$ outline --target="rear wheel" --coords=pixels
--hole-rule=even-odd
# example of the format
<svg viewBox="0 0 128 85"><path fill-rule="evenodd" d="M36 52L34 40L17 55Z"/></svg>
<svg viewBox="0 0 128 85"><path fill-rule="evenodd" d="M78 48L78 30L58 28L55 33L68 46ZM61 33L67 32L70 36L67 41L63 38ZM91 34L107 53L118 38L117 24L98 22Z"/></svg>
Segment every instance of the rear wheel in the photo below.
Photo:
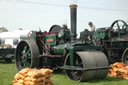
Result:
<svg viewBox="0 0 128 85"><path fill-rule="evenodd" d="M122 62L128 65L128 49L127 47L123 53L122 58Z"/></svg>
<svg viewBox="0 0 128 85"><path fill-rule="evenodd" d="M39 50L35 41L33 40L24 40L26 41L21 41L18 45L16 49L16 52L15 57L17 69L20 70L26 67L32 68L40 66L39 65L39 56L38 58L39 54Z"/></svg>

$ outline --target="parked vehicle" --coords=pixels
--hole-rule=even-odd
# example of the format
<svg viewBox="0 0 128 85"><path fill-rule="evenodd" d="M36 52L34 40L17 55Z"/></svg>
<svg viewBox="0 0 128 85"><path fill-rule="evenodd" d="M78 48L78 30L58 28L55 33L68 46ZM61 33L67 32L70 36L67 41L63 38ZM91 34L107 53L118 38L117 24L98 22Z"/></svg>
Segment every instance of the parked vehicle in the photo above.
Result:
<svg viewBox="0 0 128 85"><path fill-rule="evenodd" d="M23 31L25 30L21 31L23 30L19 30L15 32L6 32L0 33L0 59L3 59L7 62L11 62L14 57L14 53L17 45L19 41L24 39L28 38L27 35L28 31ZM22 33L22 35L20 34L17 33Z"/></svg>
<svg viewBox="0 0 128 85"><path fill-rule="evenodd" d="M4 59L5 61L9 63L13 61L12 60L14 57L15 48L12 48L12 46L8 44L4 45L0 45L0 59Z"/></svg>

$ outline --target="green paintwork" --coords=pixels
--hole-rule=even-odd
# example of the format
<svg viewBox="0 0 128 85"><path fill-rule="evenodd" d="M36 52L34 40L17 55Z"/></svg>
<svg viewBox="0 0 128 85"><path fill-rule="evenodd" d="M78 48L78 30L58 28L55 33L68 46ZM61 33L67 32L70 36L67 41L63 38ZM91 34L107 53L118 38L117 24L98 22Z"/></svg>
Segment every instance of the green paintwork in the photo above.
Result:
<svg viewBox="0 0 128 85"><path fill-rule="evenodd" d="M105 38L105 34L106 30L104 28L100 28L96 30L93 34L93 36L96 36L98 40L103 39Z"/></svg>
<svg viewBox="0 0 128 85"><path fill-rule="evenodd" d="M45 45L51 45L49 46L56 45L56 35L49 35L45 36ZM49 42L46 40L51 39L54 41Z"/></svg>
<svg viewBox="0 0 128 85"><path fill-rule="evenodd" d="M64 36L64 30L63 29L59 31L61 32L58 33L58 38L63 38Z"/></svg>
<svg viewBox="0 0 128 85"><path fill-rule="evenodd" d="M31 55L30 48L27 47L29 46L24 46L24 48L22 52L22 57L21 58L23 63L25 67L30 67L30 63L29 60L31 59Z"/></svg>
<svg viewBox="0 0 128 85"><path fill-rule="evenodd" d="M66 51L65 48L66 48L66 44L59 44L58 46L54 46L54 54L59 55L63 55L64 56Z"/></svg>
<svg viewBox="0 0 128 85"><path fill-rule="evenodd" d="M77 46L73 46L75 51L97 51L95 50L99 51L98 50L102 51L103 49L103 48L99 46L89 45L81 45Z"/></svg>
<svg viewBox="0 0 128 85"><path fill-rule="evenodd" d="M57 35L59 39L64 39L65 41L69 41L70 39L70 31L69 30L65 30L64 29L60 30L60 31Z"/></svg>
<svg viewBox="0 0 128 85"><path fill-rule="evenodd" d="M72 47L70 47L69 51L70 61L70 65L72 65L73 67L74 55L74 48Z"/></svg>
<svg viewBox="0 0 128 85"><path fill-rule="evenodd" d="M28 39L32 40L36 40L36 35L34 31L31 31L33 32L29 35L28 36L29 38Z"/></svg>

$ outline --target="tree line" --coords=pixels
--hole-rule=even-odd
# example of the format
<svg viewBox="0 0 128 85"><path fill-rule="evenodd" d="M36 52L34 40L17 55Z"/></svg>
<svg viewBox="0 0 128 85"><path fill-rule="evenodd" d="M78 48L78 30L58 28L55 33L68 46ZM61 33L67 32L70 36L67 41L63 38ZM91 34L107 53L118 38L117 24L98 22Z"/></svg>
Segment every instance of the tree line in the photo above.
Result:
<svg viewBox="0 0 128 85"><path fill-rule="evenodd" d="M7 28L5 27L0 27L0 33L3 32L8 32Z"/></svg>

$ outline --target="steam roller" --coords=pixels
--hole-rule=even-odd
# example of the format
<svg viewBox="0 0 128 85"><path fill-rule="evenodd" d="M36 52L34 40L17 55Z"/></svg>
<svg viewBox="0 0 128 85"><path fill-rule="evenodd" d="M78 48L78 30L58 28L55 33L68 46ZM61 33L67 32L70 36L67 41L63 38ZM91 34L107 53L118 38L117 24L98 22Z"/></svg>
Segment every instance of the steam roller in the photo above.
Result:
<svg viewBox="0 0 128 85"><path fill-rule="evenodd" d="M109 67L108 60L104 53L103 52L101 47L100 46L96 46L92 44L87 42L88 40L88 36L82 35L81 33L80 38L77 38L76 25L77 17L76 19L77 13L77 5L73 5L75 4L71 5L70 4L71 22L71 30L70 28L69 30L67 25L60 26L58 25L54 25L50 28L49 32L43 31L45 32L37 31L31 31L29 34L28 39L20 41L16 48L15 57L17 69L20 71L22 69L27 67L32 68L49 68L54 70L55 71L59 72L64 70L69 79L77 81L82 81L80 82L87 81L97 79L104 79L106 76L108 72Z"/></svg>

